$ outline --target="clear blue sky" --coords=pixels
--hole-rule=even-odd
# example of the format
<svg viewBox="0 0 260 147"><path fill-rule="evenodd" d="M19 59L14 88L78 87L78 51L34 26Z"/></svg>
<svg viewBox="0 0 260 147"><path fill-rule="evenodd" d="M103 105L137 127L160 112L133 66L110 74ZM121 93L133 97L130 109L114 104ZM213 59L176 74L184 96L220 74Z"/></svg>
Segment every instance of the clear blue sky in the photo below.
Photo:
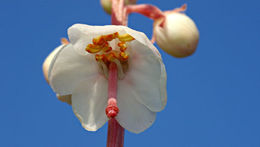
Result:
<svg viewBox="0 0 260 147"><path fill-rule="evenodd" d="M200 31L200 41L197 51L193 56L183 59L173 58L161 51L168 72L168 101L166 109L159 113L153 126L146 131L137 135L126 131L125 140L125 147L140 146L156 147L160 146L175 147L260 147L260 141L260 32L260 4L258 0L237 1L219 0L212 1L198 0L191 1L185 0L140 0L139 3L153 3L163 10L173 9L187 2L188 6L187 14L194 19ZM66 29L74 23L83 23L93 25L99 25L110 24L110 18L101 8L98 0L64 0L60 1L48 0L0 0L0 32L1 52L0 65L1 69L0 138L0 147L85 147L89 146L98 147L105 146L107 124L97 132L88 132L83 129L72 111L70 106L57 100L54 94L43 78L41 67L44 59L52 49L59 45L60 37L67 37ZM136 14L130 17L130 27L144 32L151 37L152 21L140 15Z"/></svg>

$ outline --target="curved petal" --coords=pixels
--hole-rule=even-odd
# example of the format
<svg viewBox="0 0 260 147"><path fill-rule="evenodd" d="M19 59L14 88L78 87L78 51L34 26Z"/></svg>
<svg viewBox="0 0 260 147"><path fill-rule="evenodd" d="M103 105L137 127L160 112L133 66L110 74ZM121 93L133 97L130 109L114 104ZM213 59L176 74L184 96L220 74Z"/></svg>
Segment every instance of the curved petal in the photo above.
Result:
<svg viewBox="0 0 260 147"><path fill-rule="evenodd" d="M81 123L84 128L89 131L95 131L104 125L105 123L108 119L105 113L105 109L107 104L107 81L104 77L100 76L96 76L95 78L89 79L83 82L81 82L73 92L72 97L72 104L73 110L76 116L77 116Z"/></svg>
<svg viewBox="0 0 260 147"><path fill-rule="evenodd" d="M157 56L161 58L161 56L159 52L156 48L147 37L143 32L140 32L127 27L123 27L123 28L126 32L127 33L133 37L134 39L135 37L135 40L131 42L136 42L136 41L151 49Z"/></svg>
<svg viewBox="0 0 260 147"><path fill-rule="evenodd" d="M138 101L146 106L152 111L157 112L162 110L165 106L167 101L166 86L166 74L165 67L162 61L160 56L159 56L151 49L149 47L142 44L136 41L137 42L131 42L131 47L129 50L130 54L129 63L129 69L127 73L126 72L127 75L124 80L128 81L128 84L132 86L138 95L136 98Z"/></svg>
<svg viewBox="0 0 260 147"><path fill-rule="evenodd" d="M117 32L120 34L124 34L126 33L125 28L128 28L124 26L106 25L108 26L93 26L82 24L75 24L69 28L68 31L68 35L70 40L74 47L78 52L82 54L86 54L87 53L85 50L86 46L91 43L92 43L92 39L101 35L104 35L113 33Z"/></svg>
<svg viewBox="0 0 260 147"><path fill-rule="evenodd" d="M95 61L94 56L89 55L82 55L76 52L73 48L71 44L69 44L60 50L60 51L56 56L55 62L53 64L49 72L49 76L50 84L54 91L58 94L62 95L66 95L71 94L73 90L78 83L87 78L89 78L98 74L99 75L97 62Z"/></svg>
<svg viewBox="0 0 260 147"><path fill-rule="evenodd" d="M53 64L55 61L57 55L60 51L61 50L67 45L63 45L63 44L59 46L54 49L46 58L43 64L43 73L46 80L49 85L49 76L48 76L50 71L52 68Z"/></svg>
<svg viewBox="0 0 260 147"><path fill-rule="evenodd" d="M117 103L119 108L119 112L116 118L122 127L123 127L129 131L135 133L140 133L142 132L151 126L155 120L156 116L156 113L151 111L144 105L138 102L134 97L138 97L137 92L131 88L133 87L124 81L119 81L118 86L118 94Z"/></svg>

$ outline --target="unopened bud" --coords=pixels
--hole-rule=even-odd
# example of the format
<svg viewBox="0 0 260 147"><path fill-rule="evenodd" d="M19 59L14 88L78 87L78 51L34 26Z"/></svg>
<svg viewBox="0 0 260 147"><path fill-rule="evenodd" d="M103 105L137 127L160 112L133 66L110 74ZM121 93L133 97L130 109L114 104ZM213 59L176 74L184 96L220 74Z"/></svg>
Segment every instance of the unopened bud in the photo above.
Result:
<svg viewBox="0 0 260 147"><path fill-rule="evenodd" d="M106 13L111 14L112 4L112 0L102 0L100 1L102 6ZM136 4L137 0L124 0L124 5L127 5Z"/></svg>
<svg viewBox="0 0 260 147"><path fill-rule="evenodd" d="M179 57L179 58L188 56L194 53L197 47L199 39L199 32L193 20L186 15L181 13L174 12L172 13L167 13L165 14L165 18L161 18L155 21L154 24L154 30L155 40L161 49L162 49L169 54L175 57Z"/></svg>

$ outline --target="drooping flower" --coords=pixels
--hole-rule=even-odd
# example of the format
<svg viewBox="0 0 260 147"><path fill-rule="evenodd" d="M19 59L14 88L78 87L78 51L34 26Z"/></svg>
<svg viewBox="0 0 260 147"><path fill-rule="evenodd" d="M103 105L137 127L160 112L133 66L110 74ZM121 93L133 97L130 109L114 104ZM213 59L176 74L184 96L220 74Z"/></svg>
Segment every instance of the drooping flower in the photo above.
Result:
<svg viewBox="0 0 260 147"><path fill-rule="evenodd" d="M160 55L158 51L143 33L136 31L124 26L91 26L80 24L76 24L68 29L68 34L70 43L61 47L51 62L48 74L48 79L53 90L60 96L71 96L71 100L74 113L80 120L82 125L86 130L95 131L104 125L108 119L105 112L107 104L108 82L107 78L108 72L108 65L112 62L116 63L118 70L118 84L117 101L119 112L116 118L120 125L131 132L139 133L151 126L155 119L156 113L160 111L165 107L167 99L166 90L166 75L165 68Z"/></svg>

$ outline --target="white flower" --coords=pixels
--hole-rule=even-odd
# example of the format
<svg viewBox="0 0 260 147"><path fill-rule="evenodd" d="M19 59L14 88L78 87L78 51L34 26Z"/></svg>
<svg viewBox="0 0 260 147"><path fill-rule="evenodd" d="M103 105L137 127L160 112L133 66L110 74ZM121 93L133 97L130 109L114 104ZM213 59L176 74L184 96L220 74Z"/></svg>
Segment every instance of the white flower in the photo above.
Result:
<svg viewBox="0 0 260 147"><path fill-rule="evenodd" d="M96 60L97 56L97 51L93 54L89 53L99 47L92 44L95 40L105 35L117 33L118 37L110 40L106 47L111 47L112 51L100 51L107 55L112 52L119 53L121 49L117 44L121 43L128 48L123 53L128 54L126 61L112 60L117 62L119 75L117 97L117 101L119 112L116 118L120 125L131 132L140 133L149 127L154 121L157 113L165 107L167 99L166 90L166 75L165 68L160 55L158 51L143 33L135 31L125 26L91 26L80 24L76 24L68 29L68 33L70 44L63 46L57 53L50 66L48 75L50 84L54 91L61 96L68 95L72 95L71 101L74 112L81 122L83 127L90 131L95 131L104 125L108 119L105 112L108 96L108 85L106 64L101 60ZM129 37L135 38L128 42ZM128 38L124 38L125 33ZM88 53L86 49L90 48Z"/></svg>
<svg viewBox="0 0 260 147"><path fill-rule="evenodd" d="M199 39L199 32L195 24L192 19L191 19L186 15L182 13L174 12L174 9L173 12L169 12L165 13L165 18L161 18L155 21L154 24L154 31L155 39L160 48L161 48L166 52L171 55L177 57L185 57L190 55L194 53L197 47Z"/></svg>

